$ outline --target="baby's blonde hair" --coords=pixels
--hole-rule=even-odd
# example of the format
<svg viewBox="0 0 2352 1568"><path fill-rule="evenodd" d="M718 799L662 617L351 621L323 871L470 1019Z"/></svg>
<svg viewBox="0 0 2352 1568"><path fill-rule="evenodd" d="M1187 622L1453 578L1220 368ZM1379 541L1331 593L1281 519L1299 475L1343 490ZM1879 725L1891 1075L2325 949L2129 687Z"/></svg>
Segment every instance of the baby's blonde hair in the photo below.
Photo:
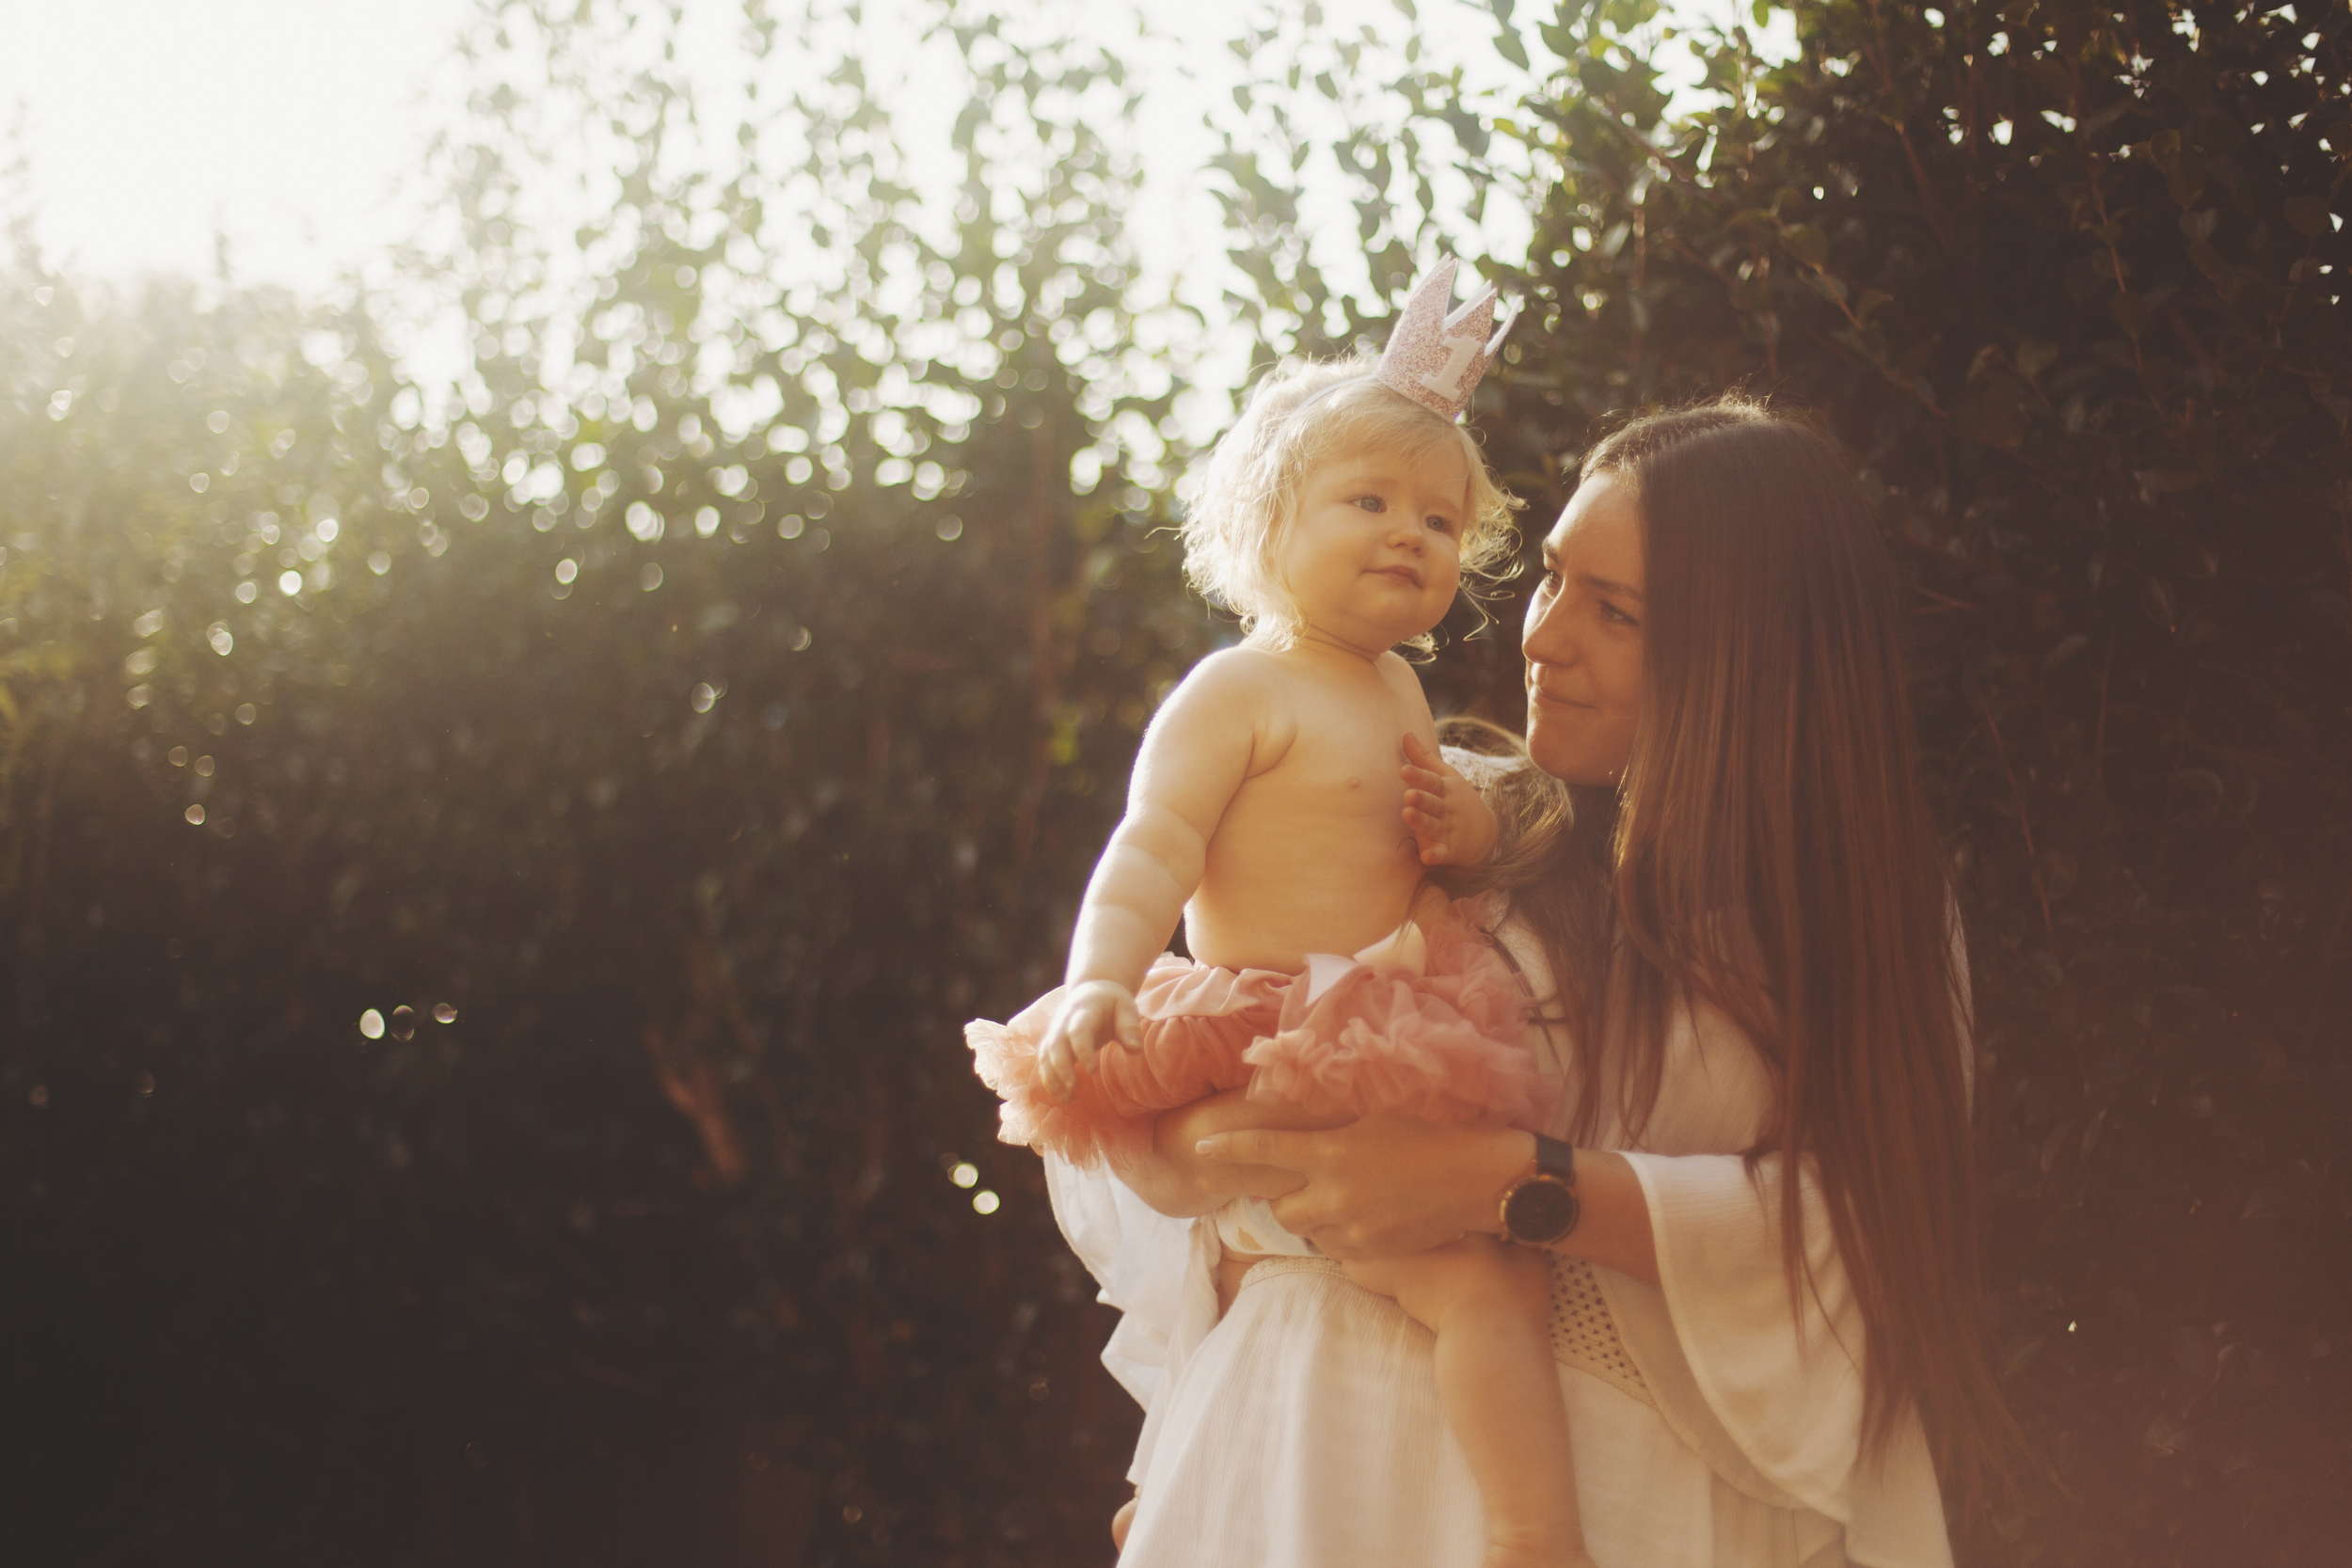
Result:
<svg viewBox="0 0 2352 1568"><path fill-rule="evenodd" d="M1297 509L1304 480L1313 467L1336 452L1385 447L1418 452L1444 441L1458 442L1472 476L1459 550L1463 590L1472 597L1515 569L1517 538L1509 515L1520 503L1501 490L1470 434L1371 378L1374 357L1320 362L1290 361L1279 366L1254 388L1243 414L1214 450L1181 530L1187 578L1198 592L1238 615L1248 641L1277 648L1290 646L1303 625L1295 598L1280 577L1278 548ZM1426 652L1434 643L1426 632L1406 645Z"/></svg>

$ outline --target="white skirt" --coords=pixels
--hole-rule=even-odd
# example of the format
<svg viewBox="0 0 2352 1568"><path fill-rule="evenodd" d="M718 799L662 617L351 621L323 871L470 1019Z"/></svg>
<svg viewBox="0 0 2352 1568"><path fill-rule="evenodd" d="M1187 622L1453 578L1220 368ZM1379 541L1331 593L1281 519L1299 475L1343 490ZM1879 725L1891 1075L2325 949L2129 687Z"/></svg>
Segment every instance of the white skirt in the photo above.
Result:
<svg viewBox="0 0 2352 1568"><path fill-rule="evenodd" d="M1442 1417L1434 1378L1433 1337L1389 1299L1360 1289L1325 1260L1279 1259L1253 1267L1226 1316L1202 1340L1158 1399L1168 1401L1139 1481L1140 1503L1120 1568L1478 1568L1485 1545L1483 1510L1464 1455ZM1763 1506L1726 1485L1669 1432L1655 1409L1601 1377L1557 1366L1578 1448L1574 1475L1590 1551L1603 1568L1832 1568L1846 1561L1839 1528L1819 1514Z"/></svg>

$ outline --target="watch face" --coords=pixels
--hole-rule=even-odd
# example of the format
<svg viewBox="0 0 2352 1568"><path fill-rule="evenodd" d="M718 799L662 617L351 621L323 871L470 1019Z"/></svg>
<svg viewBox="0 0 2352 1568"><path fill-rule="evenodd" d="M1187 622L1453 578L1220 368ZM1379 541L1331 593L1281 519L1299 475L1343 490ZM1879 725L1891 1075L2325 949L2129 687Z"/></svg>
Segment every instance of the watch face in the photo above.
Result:
<svg viewBox="0 0 2352 1568"><path fill-rule="evenodd" d="M1504 1217L1513 1240L1541 1245L1557 1240L1570 1231L1579 1215L1579 1203L1571 1190L1555 1179L1539 1177L1521 1183L1510 1195Z"/></svg>

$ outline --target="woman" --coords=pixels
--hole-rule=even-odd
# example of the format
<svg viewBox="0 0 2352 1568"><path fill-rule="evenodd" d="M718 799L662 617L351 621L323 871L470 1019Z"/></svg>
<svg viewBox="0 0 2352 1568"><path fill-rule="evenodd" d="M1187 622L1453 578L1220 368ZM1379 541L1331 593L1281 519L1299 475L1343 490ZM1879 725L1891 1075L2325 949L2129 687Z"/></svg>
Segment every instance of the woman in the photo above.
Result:
<svg viewBox="0 0 2352 1568"><path fill-rule="evenodd" d="M1276 1217L1337 1259L1402 1256L1477 1229L1551 1246L1555 1328L1586 1543L1602 1568L1862 1563L1896 1568L1950 1562L1938 1466L1959 1500L1973 1497L2008 1429L1978 1338L1964 981L1938 837L1915 782L1895 576L1860 494L1825 441L1749 404L1730 401L1636 421L1597 448L1545 548L1544 576L1527 614L1530 768L1461 757L1517 831L1494 879L1511 903L1501 938L1546 1005L1546 1045L1567 1084L1557 1141L1375 1117L1337 1132L1285 1132L1264 1105L1224 1095L1162 1117L1154 1151L1111 1180L1048 1166L1065 1231L1125 1317L1104 1359L1147 1405L1127 1564L1465 1564L1480 1560L1476 1493L1436 1412L1425 1334L1319 1259L1285 1259L1252 1269L1219 1318L1213 1243L1184 1222L1237 1194L1274 1198ZM1567 1229L1539 1198L1563 1176L1580 1202Z"/></svg>

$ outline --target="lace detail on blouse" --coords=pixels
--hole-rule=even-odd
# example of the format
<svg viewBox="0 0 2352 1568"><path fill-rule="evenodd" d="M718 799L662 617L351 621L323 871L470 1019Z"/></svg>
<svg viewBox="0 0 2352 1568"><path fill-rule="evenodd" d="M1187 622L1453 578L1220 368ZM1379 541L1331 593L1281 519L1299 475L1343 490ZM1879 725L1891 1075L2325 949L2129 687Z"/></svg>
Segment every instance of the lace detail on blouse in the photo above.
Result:
<svg viewBox="0 0 2352 1568"><path fill-rule="evenodd" d="M1584 1372L1655 1409L1659 1402L1624 1345L1607 1302L1588 1262L1554 1254L1550 1259L1551 1277L1550 1338L1556 1361Z"/></svg>
<svg viewBox="0 0 2352 1568"><path fill-rule="evenodd" d="M1606 1300L1588 1262L1554 1254L1549 1260L1552 1285L1549 1333L1556 1362L1589 1374L1645 1404L1658 1409L1658 1401L1624 1345ZM1338 1261L1319 1257L1268 1257L1251 1265L1242 1277L1241 1290L1283 1275L1311 1273L1344 1276Z"/></svg>

